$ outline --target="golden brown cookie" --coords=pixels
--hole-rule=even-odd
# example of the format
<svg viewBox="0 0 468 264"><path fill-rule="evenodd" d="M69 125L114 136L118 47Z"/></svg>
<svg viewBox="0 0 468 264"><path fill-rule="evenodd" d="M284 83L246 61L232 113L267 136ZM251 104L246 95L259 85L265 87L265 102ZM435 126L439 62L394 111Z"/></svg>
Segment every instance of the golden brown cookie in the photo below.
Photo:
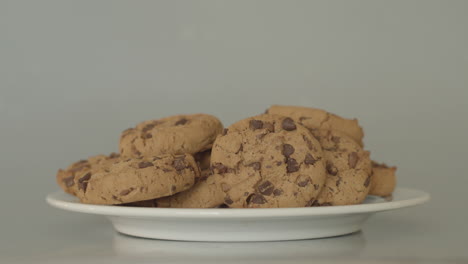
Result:
<svg viewBox="0 0 468 264"><path fill-rule="evenodd" d="M182 192L169 196L156 199L131 203L125 205L140 207L154 207L177 208L214 208L220 206L224 201L224 194L220 188L216 184L213 177L211 177L211 170L206 169L201 171L201 176L199 181L191 188Z"/></svg>
<svg viewBox="0 0 468 264"><path fill-rule="evenodd" d="M365 151L352 139L343 133L337 131L323 130L314 130L313 134L319 141L323 150L323 155L326 163L327 179L325 185L317 199L309 205L313 206L338 205L349 205L362 203L369 191L371 178L371 163L369 157L369 152Z"/></svg>
<svg viewBox="0 0 468 264"><path fill-rule="evenodd" d="M244 208L249 207L301 207L317 197L325 181L326 175L321 146L311 134L308 129L300 125L288 117L272 115L260 115L239 121L224 130L223 134L216 139L212 150L211 163L216 182L225 194L224 203L230 207Z"/></svg>
<svg viewBox="0 0 468 264"><path fill-rule="evenodd" d="M102 169L94 173L89 172L79 178L75 178L75 183L77 186L77 195L83 203L98 204L120 204L153 199L171 195L185 190L193 186L196 177L199 177L200 172L194 158L190 155L171 155L157 156L150 158L136 158L122 159L113 163L107 168Z"/></svg>
<svg viewBox="0 0 468 264"><path fill-rule="evenodd" d="M372 161L372 176L370 190L369 194L379 196L388 196L392 194L396 186L396 173L397 167L389 167L383 163L379 163Z"/></svg>
<svg viewBox="0 0 468 264"><path fill-rule="evenodd" d="M119 154L111 153L109 156L103 155L92 156L85 160L81 160L72 164L67 168L65 170L59 169L56 176L57 184L66 192L75 196L77 191L77 186L75 183L75 177L79 177L89 172L95 172L104 167L107 167L119 158Z"/></svg>
<svg viewBox="0 0 468 264"><path fill-rule="evenodd" d="M195 114L191 115L180 115L172 116L157 120L145 121L139 124L134 128L127 129L121 135L119 148L121 155L127 157L154 156L166 154L193 154L210 149L215 139L221 132L223 127L220 121L214 116L203 114Z"/></svg>
<svg viewBox="0 0 468 264"><path fill-rule="evenodd" d="M293 118L297 122L310 129L334 130L342 132L356 141L360 146L364 146L362 141L364 134L362 129L359 125L357 119L346 119L336 115L320 109L307 107L292 106L272 105L267 111L267 113L281 115Z"/></svg>

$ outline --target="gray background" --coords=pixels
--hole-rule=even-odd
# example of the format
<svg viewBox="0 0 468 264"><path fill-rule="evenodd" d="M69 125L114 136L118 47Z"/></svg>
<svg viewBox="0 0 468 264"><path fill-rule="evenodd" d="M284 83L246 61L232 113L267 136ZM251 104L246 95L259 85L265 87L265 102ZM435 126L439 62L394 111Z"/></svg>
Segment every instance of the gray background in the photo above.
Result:
<svg viewBox="0 0 468 264"><path fill-rule="evenodd" d="M262 112L272 103L320 107L346 117L357 117L365 130L365 144L374 159L398 166L398 185L428 191L432 196L430 203L419 207L377 215L367 224L364 232L367 242L360 258L448 259L467 258L466 197L467 176L465 168L467 163L468 35L468 1L50 1L0 1L0 222L0 258L36 258L53 259L56 253L99 243L104 246L113 233L102 218L63 212L49 207L44 203L45 194L58 189L54 178L57 169L90 155L116 151L120 131L141 121L181 113L204 112L219 116L226 125L242 118ZM83 254L69 253L68 260L80 258Z"/></svg>

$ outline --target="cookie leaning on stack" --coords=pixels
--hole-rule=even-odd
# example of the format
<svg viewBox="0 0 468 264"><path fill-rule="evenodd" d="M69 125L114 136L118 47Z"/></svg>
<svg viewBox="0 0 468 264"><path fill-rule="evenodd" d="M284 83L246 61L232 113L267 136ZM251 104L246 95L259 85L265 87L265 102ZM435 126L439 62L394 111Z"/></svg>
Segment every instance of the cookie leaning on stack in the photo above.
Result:
<svg viewBox="0 0 468 264"><path fill-rule="evenodd" d="M344 205L361 203L368 194L383 196L389 196L395 188L395 169L371 162L368 151L363 150L363 132L356 119L346 119L319 109L312 108L276 105L269 108L265 114L240 120L223 130L223 125L216 117L204 114L180 115L142 122L135 127L125 130L121 136L119 146L120 154L100 155L74 163L64 170L58 170L57 182L64 191L78 197L82 203L149 207L202 208L222 207L243 208L302 207L309 206Z"/></svg>

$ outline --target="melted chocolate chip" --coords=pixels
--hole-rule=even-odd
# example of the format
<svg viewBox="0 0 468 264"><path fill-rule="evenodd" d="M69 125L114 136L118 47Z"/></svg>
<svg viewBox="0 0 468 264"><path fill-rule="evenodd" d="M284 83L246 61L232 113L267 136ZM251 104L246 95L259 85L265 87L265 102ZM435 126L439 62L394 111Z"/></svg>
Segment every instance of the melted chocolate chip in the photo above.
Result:
<svg viewBox="0 0 468 264"><path fill-rule="evenodd" d="M296 160L292 158L288 158L287 162L287 166L286 168L288 173L297 172L299 169L300 168L299 165Z"/></svg>
<svg viewBox="0 0 468 264"><path fill-rule="evenodd" d="M269 181L264 181L266 182L261 183L257 188L260 193L268 196L272 194L274 190L274 185Z"/></svg>
<svg viewBox="0 0 468 264"><path fill-rule="evenodd" d="M255 194L255 193L253 194L247 198L249 200L248 203L257 204L265 204L267 201L264 196L260 194Z"/></svg>
<svg viewBox="0 0 468 264"><path fill-rule="evenodd" d="M79 179L78 180L78 188L84 191L85 192L86 192L87 186L92 174L89 171L88 173L84 175L84 176Z"/></svg>
<svg viewBox="0 0 468 264"><path fill-rule="evenodd" d="M226 196L224 200L225 204L229 205L233 203L232 199L228 196Z"/></svg>
<svg viewBox="0 0 468 264"><path fill-rule="evenodd" d="M289 118L285 118L282 122L282 128L287 131L291 131L296 130L296 126L294 122L291 118L287 117Z"/></svg>
<svg viewBox="0 0 468 264"><path fill-rule="evenodd" d="M338 170L332 163L328 162L327 161L326 168L327 172L331 175L336 176L338 172Z"/></svg>
<svg viewBox="0 0 468 264"><path fill-rule="evenodd" d="M274 189L273 194L275 196L279 196L284 192L280 189Z"/></svg>
<svg viewBox="0 0 468 264"><path fill-rule="evenodd" d="M155 127L155 124L148 124L144 126L142 130L143 134L144 133L150 130Z"/></svg>
<svg viewBox="0 0 468 264"><path fill-rule="evenodd" d="M313 149L313 145L310 139L305 135L303 135L303 139L306 143L309 150L312 150Z"/></svg>
<svg viewBox="0 0 468 264"><path fill-rule="evenodd" d="M304 164L310 165L314 165L315 164L317 160L315 159L314 158L310 153L307 153L304 160Z"/></svg>
<svg viewBox="0 0 468 264"><path fill-rule="evenodd" d="M120 193L121 196L125 196L132 192L134 189L135 188L128 188L130 189L122 190Z"/></svg>
<svg viewBox="0 0 468 264"><path fill-rule="evenodd" d="M350 168L355 168L359 159L359 158L356 152L353 152L348 155L348 164Z"/></svg>
<svg viewBox="0 0 468 264"><path fill-rule="evenodd" d="M293 154L295 150L293 146L289 144L283 144L282 147L282 154L286 157L288 157Z"/></svg>
<svg viewBox="0 0 468 264"><path fill-rule="evenodd" d="M366 187L369 187L371 179L371 175L369 175L366 179L364 183L365 188Z"/></svg>
<svg viewBox="0 0 468 264"><path fill-rule="evenodd" d="M142 169L145 168L155 165L151 162L147 161L142 161L144 162L141 162L138 164L138 168Z"/></svg>
<svg viewBox="0 0 468 264"><path fill-rule="evenodd" d="M175 125L177 126L186 124L188 121L188 119L184 118L182 118L176 122Z"/></svg>
<svg viewBox="0 0 468 264"><path fill-rule="evenodd" d="M260 120L250 120L249 125L250 128L254 130L263 128L263 122Z"/></svg>
<svg viewBox="0 0 468 264"><path fill-rule="evenodd" d="M212 167L212 169L214 169L218 172L216 173L222 174L226 173L228 171L228 167L227 167L221 163L215 163Z"/></svg>

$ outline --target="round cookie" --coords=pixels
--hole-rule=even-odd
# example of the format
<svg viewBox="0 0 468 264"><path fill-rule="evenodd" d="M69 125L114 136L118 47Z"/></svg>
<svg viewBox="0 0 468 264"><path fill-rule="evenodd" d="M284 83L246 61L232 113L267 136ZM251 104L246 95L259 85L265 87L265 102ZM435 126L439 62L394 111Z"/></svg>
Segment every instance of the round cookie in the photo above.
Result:
<svg viewBox="0 0 468 264"><path fill-rule="evenodd" d="M319 141L322 147L324 159L326 164L327 178L325 185L317 199L310 204L310 206L345 205L357 204L362 203L369 191L371 178L371 163L369 157L369 152L363 150L355 141L344 134L337 131L323 130L314 130L313 134Z"/></svg>
<svg viewBox="0 0 468 264"><path fill-rule="evenodd" d="M362 129L359 125L357 119L346 119L320 109L307 107L272 105L265 113L274 114L290 117L307 128L312 129L334 130L342 132L356 141L360 146L364 146L362 141L364 134Z"/></svg>
<svg viewBox="0 0 468 264"><path fill-rule="evenodd" d="M200 173L197 165L193 157L187 154L178 156L170 155L159 156L144 158L137 158L121 159L113 163L107 168L101 169L95 173L89 172L79 178L75 177L75 183L78 187L77 191L77 195L83 203L96 204L120 204L153 199L171 195L185 190L193 186L195 179Z"/></svg>
<svg viewBox="0 0 468 264"><path fill-rule="evenodd" d="M195 114L191 115L180 115L172 116L157 120L145 121L139 124L134 128L126 129L121 135L119 147L121 155L127 157L154 156L168 154L193 154L210 149L217 135L221 133L223 127L220 121L214 116L203 114Z"/></svg>
<svg viewBox="0 0 468 264"><path fill-rule="evenodd" d="M396 184L396 175L395 173L397 169L396 167L389 167L383 163L380 164L376 162L372 161L372 176L369 194L371 195L382 196L384 197L392 194L395 188Z"/></svg>
<svg viewBox="0 0 468 264"><path fill-rule="evenodd" d="M288 117L272 115L260 115L239 121L223 131L223 135L217 138L213 146L211 160L212 169L214 173L214 179L224 193L224 203L230 207L240 208L259 207L302 207L317 197L325 181L326 175L321 146L311 134L308 129L298 124Z"/></svg>
<svg viewBox="0 0 468 264"><path fill-rule="evenodd" d="M75 183L75 178L85 174L89 172L95 172L102 168L110 165L110 164L118 159L120 155L116 153L111 153L109 156L103 155L92 156L85 160L81 160L72 164L64 170L60 169L58 171L56 177L57 184L66 192L75 196L77 191L77 186Z"/></svg>

